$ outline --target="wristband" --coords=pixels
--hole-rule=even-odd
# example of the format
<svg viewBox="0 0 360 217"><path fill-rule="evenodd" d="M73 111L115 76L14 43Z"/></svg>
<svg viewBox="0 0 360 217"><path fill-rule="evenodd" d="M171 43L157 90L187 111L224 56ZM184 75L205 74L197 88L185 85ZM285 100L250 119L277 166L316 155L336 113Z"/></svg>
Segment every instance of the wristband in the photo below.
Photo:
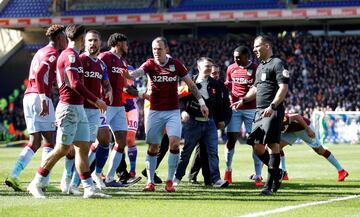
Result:
<svg viewBox="0 0 360 217"><path fill-rule="evenodd" d="M40 99L41 101L45 101L46 99L46 95L44 94L39 94Z"/></svg>
<svg viewBox="0 0 360 217"><path fill-rule="evenodd" d="M205 102L203 98L199 99L198 101L200 105L201 106L205 105Z"/></svg>

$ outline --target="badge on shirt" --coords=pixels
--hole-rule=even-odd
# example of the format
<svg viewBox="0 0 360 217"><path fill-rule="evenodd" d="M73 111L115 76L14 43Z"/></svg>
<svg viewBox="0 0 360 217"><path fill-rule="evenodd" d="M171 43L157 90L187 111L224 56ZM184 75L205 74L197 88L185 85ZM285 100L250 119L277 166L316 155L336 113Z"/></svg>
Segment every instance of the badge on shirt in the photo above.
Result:
<svg viewBox="0 0 360 217"><path fill-rule="evenodd" d="M266 80L266 73L262 73L261 76L261 80L264 81Z"/></svg>
<svg viewBox="0 0 360 217"><path fill-rule="evenodd" d="M51 62L55 61L56 57L53 55L52 54L49 58L50 63Z"/></svg>
<svg viewBox="0 0 360 217"><path fill-rule="evenodd" d="M68 58L70 63L75 63L76 57L75 59L75 55L69 55Z"/></svg>
<svg viewBox="0 0 360 217"><path fill-rule="evenodd" d="M282 71L282 75L287 78L289 78L289 71L285 69Z"/></svg>
<svg viewBox="0 0 360 217"><path fill-rule="evenodd" d="M170 65L169 68L170 71L173 72L175 71L175 66L174 65Z"/></svg>
<svg viewBox="0 0 360 217"><path fill-rule="evenodd" d="M252 76L253 72L253 70L252 69L248 69L247 71L247 75L250 76Z"/></svg>

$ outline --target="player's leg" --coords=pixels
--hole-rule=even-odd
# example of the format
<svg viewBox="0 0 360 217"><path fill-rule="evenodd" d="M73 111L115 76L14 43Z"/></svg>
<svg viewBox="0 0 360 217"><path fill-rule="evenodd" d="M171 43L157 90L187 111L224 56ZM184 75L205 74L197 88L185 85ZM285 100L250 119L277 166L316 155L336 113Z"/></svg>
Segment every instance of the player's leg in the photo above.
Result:
<svg viewBox="0 0 360 217"><path fill-rule="evenodd" d="M255 174L255 176L251 177L254 179L256 187L257 186L263 186L262 177L262 163L258 156L253 152L252 151L252 156L254 164ZM245 110L241 110L242 114L242 118L244 122L246 133L248 136L251 132L252 126L252 122L253 122L256 110L254 109L247 109Z"/></svg>
<svg viewBox="0 0 360 217"><path fill-rule="evenodd" d="M345 179L349 174L346 170L344 170L340 163L332 153L331 151L326 149L321 145L320 141L316 138L310 138L307 134L305 130L297 132L298 137L302 139L306 143L318 154L322 156L337 169L338 173L338 177L337 181L344 181Z"/></svg>
<svg viewBox="0 0 360 217"><path fill-rule="evenodd" d="M146 131L146 143L150 145L149 146L147 152L145 163L146 167L147 179L147 184L143 191L153 191L155 190L154 183L154 175L157 163L157 156L159 145L161 141L165 127L166 123L161 111L149 110L149 111L145 127Z"/></svg>
<svg viewBox="0 0 360 217"><path fill-rule="evenodd" d="M102 178L102 176L103 168L107 160L109 153L110 134L110 130L107 126L103 126L98 129L97 142L98 143L95 155L95 160L96 158L95 165L95 169L93 173L92 172L92 177L96 184L98 188L102 188L106 187L106 186Z"/></svg>
<svg viewBox="0 0 360 217"><path fill-rule="evenodd" d="M63 194L64 193L68 193L70 185L74 170L75 170L75 151L72 145L71 146L68 152L65 157L64 171L63 172L62 178L60 184L60 188Z"/></svg>
<svg viewBox="0 0 360 217"><path fill-rule="evenodd" d="M283 180L289 180L287 171L286 166L286 161L285 154L283 150L283 148L287 146L289 144L286 141L282 140L280 142L280 161L281 169L283 173Z"/></svg>
<svg viewBox="0 0 360 217"><path fill-rule="evenodd" d="M226 143L224 148L224 152L226 167L224 178L224 180L227 180L231 185L232 181L232 161L235 150L235 145L240 135L240 130L242 122L242 116L240 111L233 111L232 114L231 120L228 125L227 128L227 135L228 139Z"/></svg>
<svg viewBox="0 0 360 217"><path fill-rule="evenodd" d="M170 192L174 192L176 190L173 186L173 181L177 166L179 162L180 152L180 144L182 127L180 113L180 109L175 109L177 110L173 110L164 112L166 121L166 130L169 137L169 146L168 169L168 174L166 182L166 188L165 186L166 191ZM195 144L192 149L193 150L196 144ZM188 158L187 162L187 164L189 160ZM190 154L189 159L191 155L192 154Z"/></svg>
<svg viewBox="0 0 360 217"><path fill-rule="evenodd" d="M38 132L37 133L33 133L29 135L29 144L24 147L17 160L15 164L9 177L7 177L5 181L6 185L7 185L12 188L16 191L26 191L26 189L22 187L22 186L18 178L20 174L25 168L28 164L32 158L33 156L40 146L41 142L41 134L42 133Z"/></svg>
<svg viewBox="0 0 360 217"><path fill-rule="evenodd" d="M89 141L88 146L86 149L89 150L88 153L88 161L89 159L88 165L91 165L94 159L95 159L94 152L95 151L91 151L90 147L95 141L97 136L99 120L100 116L100 111L97 109L84 109L88 121L89 137L90 143ZM71 181L68 193L76 195L80 195L81 193L78 189L79 184L80 186L81 178L78 170L75 170ZM105 186L97 186L101 189ZM93 156L92 160L91 158L90 160L89 156ZM84 150L82 147L81 152Z"/></svg>
<svg viewBox="0 0 360 217"><path fill-rule="evenodd" d="M53 167L58 161L59 160L68 153L70 146L71 142L70 144L57 144L52 152L50 152L46 159L42 162L40 167L39 167L35 176L31 183L30 183L28 187L28 191L36 198L45 198L42 189L46 184L47 176L49 175L50 171ZM70 140L66 141L63 142L67 143L71 141Z"/></svg>
<svg viewBox="0 0 360 217"><path fill-rule="evenodd" d="M49 115L44 117L40 116L41 106L40 98L38 94L25 94L23 101L23 107L25 120L27 128L29 135L29 144L24 148L20 154L18 159L15 164L10 176L5 180L5 183L16 191L24 191L26 190L22 187L18 178L20 174L30 161L35 153L39 148L41 144L42 139L41 132L55 131L55 126L54 124L55 118L53 105L51 99L47 98L49 102ZM44 143L49 147L54 144L53 139ZM44 148L44 150L48 150L48 148Z"/></svg>
<svg viewBox="0 0 360 217"><path fill-rule="evenodd" d="M129 172L131 177L135 177L136 173L136 165L137 153L136 138L136 134L138 126L138 109L134 109L127 112L128 128L127 140L128 150L128 156L130 163L130 172Z"/></svg>
<svg viewBox="0 0 360 217"><path fill-rule="evenodd" d="M109 166L105 182L106 186L111 187L121 187L121 183L117 183L114 178L116 170L118 167L121 161L125 146L127 145L126 137L127 135L127 126L126 115L124 107L110 107L109 105L107 113L107 120L113 133L114 138L115 140L115 144L110 154L109 162ZM115 113L109 116L108 113Z"/></svg>

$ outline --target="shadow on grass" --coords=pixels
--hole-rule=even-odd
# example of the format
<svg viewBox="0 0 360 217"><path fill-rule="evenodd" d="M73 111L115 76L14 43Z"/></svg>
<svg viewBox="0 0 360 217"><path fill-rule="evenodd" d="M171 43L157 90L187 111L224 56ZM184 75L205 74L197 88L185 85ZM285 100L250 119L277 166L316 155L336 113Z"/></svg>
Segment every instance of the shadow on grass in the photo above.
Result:
<svg viewBox="0 0 360 217"><path fill-rule="evenodd" d="M272 196L261 196L260 194L261 188L254 186L254 183L250 182L235 182L227 188L219 188L207 187L199 185L195 185L184 183L177 187L177 191L173 193L169 193L164 190L165 184L157 185L155 192L142 192L142 188L146 185L143 182L127 188L110 188L105 190L104 192L113 196L113 199L120 200L128 199L139 200L146 200L150 199L154 200L191 201L281 201L285 201L308 201L310 197L320 200L337 197L342 197L356 194L360 194L359 184L353 182L349 183L329 184L327 183L323 184L284 182L278 193L277 193ZM30 194L25 192L15 192L4 185L0 187L0 196L7 197L13 197L30 196ZM78 196L61 194L59 190L49 191L44 194L50 199L78 199L82 197ZM56 182L51 184L56 186Z"/></svg>

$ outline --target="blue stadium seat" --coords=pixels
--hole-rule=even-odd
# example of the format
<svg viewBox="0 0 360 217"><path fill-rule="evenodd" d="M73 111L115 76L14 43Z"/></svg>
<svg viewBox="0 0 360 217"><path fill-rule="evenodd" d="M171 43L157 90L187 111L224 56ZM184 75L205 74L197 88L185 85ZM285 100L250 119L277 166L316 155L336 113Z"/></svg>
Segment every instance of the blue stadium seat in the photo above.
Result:
<svg viewBox="0 0 360 217"><path fill-rule="evenodd" d="M38 1L30 0L11 0L0 13L0 17L41 17L50 16L52 15L50 11L49 12L49 7L51 7L52 1L53 0L36 0Z"/></svg>

